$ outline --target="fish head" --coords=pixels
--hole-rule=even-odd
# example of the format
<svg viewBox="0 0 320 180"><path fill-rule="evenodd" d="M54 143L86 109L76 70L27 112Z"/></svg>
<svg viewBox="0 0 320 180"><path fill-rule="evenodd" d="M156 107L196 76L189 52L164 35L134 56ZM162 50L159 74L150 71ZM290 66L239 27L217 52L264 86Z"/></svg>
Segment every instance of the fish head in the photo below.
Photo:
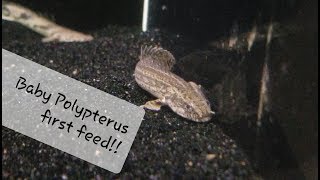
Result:
<svg viewBox="0 0 320 180"><path fill-rule="evenodd" d="M2 19L9 21L13 21L21 19L28 19L30 16L29 11L27 14L24 8L22 6L6 1L2 1Z"/></svg>
<svg viewBox="0 0 320 180"><path fill-rule="evenodd" d="M176 97L171 100L168 105L172 108L171 109L179 115L187 119L197 122L204 122L209 121L214 113L211 109L211 107L210 103L205 96L200 86L192 82L189 82L190 86L188 89Z"/></svg>

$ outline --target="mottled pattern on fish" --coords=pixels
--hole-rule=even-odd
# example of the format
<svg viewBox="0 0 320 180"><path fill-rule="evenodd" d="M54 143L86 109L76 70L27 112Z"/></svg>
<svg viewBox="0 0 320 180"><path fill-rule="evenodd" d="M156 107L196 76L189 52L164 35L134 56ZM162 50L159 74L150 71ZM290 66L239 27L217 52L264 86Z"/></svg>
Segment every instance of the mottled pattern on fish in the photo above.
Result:
<svg viewBox="0 0 320 180"><path fill-rule="evenodd" d="M202 122L210 120L213 113L211 110L209 102L203 93L200 85L198 85L193 82L186 82L185 80L170 71L175 63L175 59L169 51L156 47L147 47L141 49L140 61L137 63L134 74L135 79L139 86L159 99L147 102L144 106L145 108L155 110L160 110L161 105L168 105L174 112L183 117L198 122Z"/></svg>
<svg viewBox="0 0 320 180"><path fill-rule="evenodd" d="M2 19L19 23L44 36L46 37L41 40L44 42L56 41L63 42L72 42L78 41L80 42L93 40L93 36L79 32L60 26L49 20L45 18L38 15L34 12L29 9L14 3L2 1Z"/></svg>

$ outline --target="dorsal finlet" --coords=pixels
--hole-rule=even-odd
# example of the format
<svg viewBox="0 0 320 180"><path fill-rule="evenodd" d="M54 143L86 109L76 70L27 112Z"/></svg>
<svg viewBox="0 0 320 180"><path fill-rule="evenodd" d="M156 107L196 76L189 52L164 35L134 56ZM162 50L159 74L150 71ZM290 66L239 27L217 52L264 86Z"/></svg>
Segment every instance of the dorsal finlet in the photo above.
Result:
<svg viewBox="0 0 320 180"><path fill-rule="evenodd" d="M175 59L173 55L168 51L160 47L144 46L145 47L141 47L140 61L144 61L147 64L154 66L154 67L162 70L166 70L170 71L174 65L175 63Z"/></svg>

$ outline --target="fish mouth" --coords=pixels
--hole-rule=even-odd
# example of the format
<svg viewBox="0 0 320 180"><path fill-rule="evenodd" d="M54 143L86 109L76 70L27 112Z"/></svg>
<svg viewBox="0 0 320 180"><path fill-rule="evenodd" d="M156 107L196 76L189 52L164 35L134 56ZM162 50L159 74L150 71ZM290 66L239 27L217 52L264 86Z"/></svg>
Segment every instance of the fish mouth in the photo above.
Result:
<svg viewBox="0 0 320 180"><path fill-rule="evenodd" d="M212 119L213 112L212 114L211 112L201 117L199 117L196 119L194 119L194 121L199 122L206 122Z"/></svg>
<svg viewBox="0 0 320 180"><path fill-rule="evenodd" d="M210 109L210 111L209 111L202 116L203 117L198 118L199 120L199 122L206 122L212 119L212 116L216 113Z"/></svg>
<svg viewBox="0 0 320 180"><path fill-rule="evenodd" d="M201 117L201 122L206 122L210 120L211 120L212 117L210 113L209 115L202 118Z"/></svg>

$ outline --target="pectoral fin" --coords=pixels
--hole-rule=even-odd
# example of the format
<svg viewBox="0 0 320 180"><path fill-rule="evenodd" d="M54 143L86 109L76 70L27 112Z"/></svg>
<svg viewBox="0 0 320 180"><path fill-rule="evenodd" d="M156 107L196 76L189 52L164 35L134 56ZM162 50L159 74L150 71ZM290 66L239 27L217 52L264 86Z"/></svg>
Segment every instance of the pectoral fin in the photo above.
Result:
<svg viewBox="0 0 320 180"><path fill-rule="evenodd" d="M145 103L146 104L139 106L150 110L158 111L162 108L160 107L164 105L163 104L161 100L160 99L156 99L156 100L149 101Z"/></svg>

